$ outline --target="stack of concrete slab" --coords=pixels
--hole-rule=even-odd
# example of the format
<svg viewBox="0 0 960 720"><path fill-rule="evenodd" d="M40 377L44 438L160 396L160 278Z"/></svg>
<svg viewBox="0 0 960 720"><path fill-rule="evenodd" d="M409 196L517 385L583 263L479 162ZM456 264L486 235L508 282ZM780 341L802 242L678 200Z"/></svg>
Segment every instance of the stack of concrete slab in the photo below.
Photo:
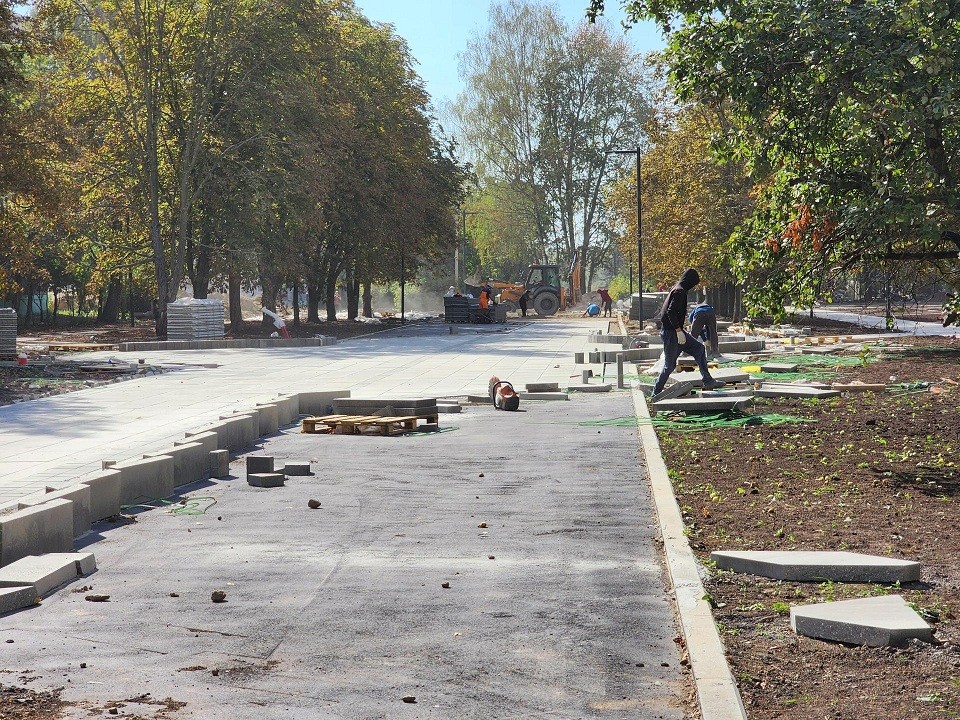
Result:
<svg viewBox="0 0 960 720"><path fill-rule="evenodd" d="M333 410L334 414L351 415L372 415L385 411L394 416L412 416L428 418L436 417L438 413L438 404L436 398L338 398L333 400Z"/></svg>
<svg viewBox="0 0 960 720"><path fill-rule="evenodd" d="M10 308L0 308L0 356L11 356L16 354L17 326L17 316L16 311Z"/></svg>
<svg viewBox="0 0 960 720"><path fill-rule="evenodd" d="M176 341L215 340L224 338L224 304L219 300L200 300L189 298L183 298L167 305L167 331L169 340Z"/></svg>

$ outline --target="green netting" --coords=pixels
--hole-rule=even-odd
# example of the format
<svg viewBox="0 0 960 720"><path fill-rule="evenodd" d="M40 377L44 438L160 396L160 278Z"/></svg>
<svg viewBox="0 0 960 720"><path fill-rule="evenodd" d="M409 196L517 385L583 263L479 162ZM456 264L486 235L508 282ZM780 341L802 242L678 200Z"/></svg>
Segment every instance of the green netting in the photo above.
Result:
<svg viewBox="0 0 960 720"><path fill-rule="evenodd" d="M634 417L627 417L599 420L581 421L579 425L590 426L634 426L640 424L649 424L658 429L682 432L699 432L709 430L757 425L773 425L807 423L816 421L798 417L773 413L752 415L735 410L721 412L678 415L660 411L648 421Z"/></svg>

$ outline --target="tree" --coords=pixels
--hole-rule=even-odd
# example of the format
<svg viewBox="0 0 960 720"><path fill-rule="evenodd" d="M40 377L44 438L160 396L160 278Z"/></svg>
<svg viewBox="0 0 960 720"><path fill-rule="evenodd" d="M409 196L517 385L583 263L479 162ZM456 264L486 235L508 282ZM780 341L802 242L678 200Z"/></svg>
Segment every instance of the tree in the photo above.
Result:
<svg viewBox="0 0 960 720"><path fill-rule="evenodd" d="M956 289L960 288L960 191L956 185L960 159L960 120L953 111L960 82L960 4L938 0L749 0L733 3L699 0L641 0L624 3L633 19L652 18L669 34L668 60L675 88L682 101L729 106L733 121L722 139L726 157L747 161L758 184L756 211L734 237L728 250L738 276L752 283L748 299L757 308L778 312L786 301L810 304L826 279L859 266L894 268L897 263L914 262L934 268ZM591 12L603 11L603 0L592 0Z"/></svg>
<svg viewBox="0 0 960 720"><path fill-rule="evenodd" d="M668 96L659 104L655 122L648 124L650 146L641 157L644 273L669 285L689 266L699 270L704 286L711 289L713 302L724 312L733 313L733 278L718 251L749 212L751 187L743 168L733 163L720 164L712 150L711 139L722 127L723 117L702 106L693 105L678 108ZM606 199L615 226L619 231L619 245L622 255L636 255L636 171L634 167L630 174L612 186Z"/></svg>
<svg viewBox="0 0 960 720"><path fill-rule="evenodd" d="M583 269L582 283L607 260L601 188L611 169L623 161L606 152L622 145L636 146L641 140L641 123L647 110L644 94L646 79L640 57L605 27L582 25L568 29L549 6L511 0L491 8L489 32L471 43L461 62L461 74L468 88L458 100L456 111L466 142L474 153L482 185L509 187L510 212L533 218L540 246L557 254L556 260L564 265L579 251Z"/></svg>

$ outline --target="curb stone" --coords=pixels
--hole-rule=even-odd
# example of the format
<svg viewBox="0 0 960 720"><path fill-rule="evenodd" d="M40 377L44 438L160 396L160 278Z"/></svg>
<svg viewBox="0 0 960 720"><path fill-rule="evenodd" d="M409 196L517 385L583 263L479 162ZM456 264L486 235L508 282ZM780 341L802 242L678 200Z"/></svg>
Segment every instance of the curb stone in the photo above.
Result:
<svg viewBox="0 0 960 720"><path fill-rule="evenodd" d="M676 607L688 654L702 720L748 720L739 690L730 670L723 645L717 630L710 605L704 598L706 593L699 576L696 560L684 533L684 525L661 452L655 429L650 422L650 416L645 397L635 384L631 382L638 427L639 442L644 456L661 535L666 565L673 588Z"/></svg>

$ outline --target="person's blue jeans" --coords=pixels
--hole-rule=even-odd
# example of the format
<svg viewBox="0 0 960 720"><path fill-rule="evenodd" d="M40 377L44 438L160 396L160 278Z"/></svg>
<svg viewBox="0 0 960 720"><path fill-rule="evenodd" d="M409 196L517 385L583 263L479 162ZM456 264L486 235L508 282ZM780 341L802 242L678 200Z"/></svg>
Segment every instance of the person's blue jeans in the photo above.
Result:
<svg viewBox="0 0 960 720"><path fill-rule="evenodd" d="M675 369L680 353L686 353L695 359L703 379L707 380L711 378L707 364L706 352L703 344L684 330L686 341L682 346L678 341L676 330L662 327L660 333L663 343L664 365L655 384L653 394L657 394L663 390L668 379Z"/></svg>

